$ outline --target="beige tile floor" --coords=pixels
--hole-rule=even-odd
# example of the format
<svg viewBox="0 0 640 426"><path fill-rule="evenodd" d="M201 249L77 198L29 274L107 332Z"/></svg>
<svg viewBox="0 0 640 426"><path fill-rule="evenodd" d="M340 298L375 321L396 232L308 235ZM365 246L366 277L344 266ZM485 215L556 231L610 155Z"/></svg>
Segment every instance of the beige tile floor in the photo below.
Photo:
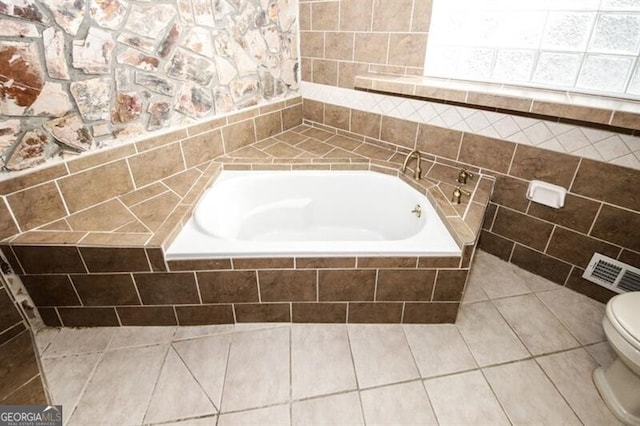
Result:
<svg viewBox="0 0 640 426"><path fill-rule="evenodd" d="M331 325L247 324L231 326L64 329L43 329L36 337L45 373L55 404L62 404L67 424L154 424L163 423L189 425L288 424L300 425L319 424L524 424L551 425L568 424L609 425L618 424L599 397L591 378L592 370L613 357L602 330L603 305L508 264L479 251L456 325Z"/></svg>

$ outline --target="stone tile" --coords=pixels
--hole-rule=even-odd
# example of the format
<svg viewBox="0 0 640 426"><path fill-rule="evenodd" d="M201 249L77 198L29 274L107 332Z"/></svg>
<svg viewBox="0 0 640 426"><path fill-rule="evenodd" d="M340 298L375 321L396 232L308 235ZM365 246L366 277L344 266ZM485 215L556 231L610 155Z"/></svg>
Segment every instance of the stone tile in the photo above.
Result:
<svg viewBox="0 0 640 426"><path fill-rule="evenodd" d="M348 309L348 318L347 322L352 323L382 323L386 324L393 323L398 323L402 322L403 303L399 302L395 303L391 302L350 302Z"/></svg>
<svg viewBox="0 0 640 426"><path fill-rule="evenodd" d="M417 425L438 424L428 399L424 387L420 381L413 382L366 390L361 393L362 406L365 420L367 425Z"/></svg>
<svg viewBox="0 0 640 426"><path fill-rule="evenodd" d="M256 273L252 271L222 271L220 272L196 272L197 279L203 303L229 303L258 302L258 289Z"/></svg>
<svg viewBox="0 0 640 426"><path fill-rule="evenodd" d="M515 275L522 280L527 287L533 292L538 292L558 289L558 284L557 284L542 277L520 268L515 265L511 264L511 267Z"/></svg>
<svg viewBox="0 0 640 426"><path fill-rule="evenodd" d="M256 142L255 129L255 125L254 120L246 120L241 122L232 124L224 127L222 129L225 153L229 153L252 143Z"/></svg>
<svg viewBox="0 0 640 426"><path fill-rule="evenodd" d="M434 325L430 326L416 325L407 325L403 328L413 355L421 375L421 377L425 378L455 373L476 368L477 366L462 337L454 325Z"/></svg>
<svg viewBox="0 0 640 426"><path fill-rule="evenodd" d="M353 59L353 42L354 38L353 34L341 32L327 32L325 34L326 58L331 59L350 61Z"/></svg>
<svg viewBox="0 0 640 426"><path fill-rule="evenodd" d="M221 334L231 333L234 329L234 324L224 324L220 325L216 324L214 325L184 326L178 327L174 335L173 340L176 341L185 340Z"/></svg>
<svg viewBox="0 0 640 426"><path fill-rule="evenodd" d="M345 323L347 314L347 303L292 303L292 322L299 323Z"/></svg>
<svg viewBox="0 0 640 426"><path fill-rule="evenodd" d="M117 306L116 310L122 326L173 326L177 325L174 310L172 306L157 306L153 307L139 306L135 307L129 306Z"/></svg>
<svg viewBox="0 0 640 426"><path fill-rule="evenodd" d="M42 328L36 332L34 338L36 348L41 357L45 351L51 344L59 332L60 332L60 328L54 328L46 327Z"/></svg>
<svg viewBox="0 0 640 426"><path fill-rule="evenodd" d="M491 299L506 297L530 293L530 289L526 286L524 281L515 272L513 266L483 251L477 251L471 270L468 286L474 285L479 287L484 294Z"/></svg>
<svg viewBox="0 0 640 426"><path fill-rule="evenodd" d="M218 304L214 305L177 306L174 307L174 309L180 326L191 326L217 324L230 324L235 323L233 311L233 306L230 304Z"/></svg>
<svg viewBox="0 0 640 426"><path fill-rule="evenodd" d="M571 272L572 266L569 264L520 245L516 244L511 257L511 262L515 265L549 280L557 284L563 285Z"/></svg>
<svg viewBox="0 0 640 426"><path fill-rule="evenodd" d="M311 15L312 17L311 26L314 31L321 31L334 30L338 28L339 8L339 2L323 2L321 3L311 3Z"/></svg>
<svg viewBox="0 0 640 426"><path fill-rule="evenodd" d="M196 304L200 303L195 277L193 273L185 272L170 272L166 273L133 274L134 279L143 304L148 305L166 305L189 304Z"/></svg>
<svg viewBox="0 0 640 426"><path fill-rule="evenodd" d="M148 347L124 349L107 352L96 369L77 407L70 420L69 424L87 424L98 418L110 418L111 422L122 424L137 424L142 423L146 408L168 349L167 345L158 345Z"/></svg>
<svg viewBox="0 0 640 426"><path fill-rule="evenodd" d="M58 307L57 310L64 327L115 327L121 325L114 307Z"/></svg>
<svg viewBox="0 0 640 426"><path fill-rule="evenodd" d="M520 243L537 250L544 251L553 230L553 225L539 220L527 215L501 207L499 207L492 229L497 234Z"/></svg>
<svg viewBox="0 0 640 426"><path fill-rule="evenodd" d="M550 255L558 258L582 268L586 268L591 260L593 253L597 252L609 257L616 258L620 250L620 248L604 242L572 231L557 227L554 231L546 251Z"/></svg>
<svg viewBox="0 0 640 426"><path fill-rule="evenodd" d="M537 359L538 363L560 392L580 419L586 425L612 425L621 424L613 415L601 398L593 382L592 374L597 365L583 348L546 356Z"/></svg>
<svg viewBox="0 0 640 426"><path fill-rule="evenodd" d="M67 328L63 328L56 336L43 354L43 358L53 358L72 355L76 355L102 352L106 349L116 330L109 328L75 329Z"/></svg>
<svg viewBox="0 0 640 426"><path fill-rule="evenodd" d="M237 323L250 322L248 323L264 322L268 323L275 322L291 322L290 312L291 308L289 303L254 303L252 304L234 304L235 318Z"/></svg>
<svg viewBox="0 0 640 426"><path fill-rule="evenodd" d="M489 299L486 293L485 293L480 285L478 280L473 277L473 273L474 269L472 267L471 271L471 275L466 285L462 299L462 303L472 303L480 301L484 301Z"/></svg>
<svg viewBox="0 0 640 426"><path fill-rule="evenodd" d="M408 32L411 28L411 23L413 4L413 0L374 0L374 10L372 24L373 31L392 32Z"/></svg>
<svg viewBox="0 0 640 426"><path fill-rule="evenodd" d="M636 182L640 175L640 171L615 165L583 158L573 183L570 190L573 193L628 208L636 211L640 211L640 195L632 191L625 190L632 182Z"/></svg>
<svg viewBox="0 0 640 426"><path fill-rule="evenodd" d="M258 274L261 301L266 302L305 301L317 301L316 271L283 270L267 271L261 269Z"/></svg>
<svg viewBox="0 0 640 426"><path fill-rule="evenodd" d="M376 270L320 270L318 273L319 301L372 301L374 296L376 274Z"/></svg>
<svg viewBox="0 0 640 426"><path fill-rule="evenodd" d="M139 305L141 302L130 274L86 274L81 275L70 275L76 291L85 306L133 305Z"/></svg>
<svg viewBox="0 0 640 426"><path fill-rule="evenodd" d="M601 210L591 231L591 235L595 237L621 246L636 251L640 251L640 214L626 210L623 210L612 206L604 205ZM624 223L624 227L619 225Z"/></svg>
<svg viewBox="0 0 640 426"><path fill-rule="evenodd" d="M121 160L64 178L59 181L60 190L65 199L66 204L69 209L70 213L73 213L112 198L129 192L133 190L133 186L127 165L124 160Z"/></svg>
<svg viewBox="0 0 640 426"><path fill-rule="evenodd" d="M223 414L219 417L218 426L235 426L248 425L261 426L266 424L270 424L286 426L290 425L290 409L288 404L286 404L251 410L235 413Z"/></svg>
<svg viewBox="0 0 640 426"><path fill-rule="evenodd" d="M71 282L67 275L29 275L22 276L22 280L33 302L37 306L80 306L81 304Z"/></svg>
<svg viewBox="0 0 640 426"><path fill-rule="evenodd" d="M607 341L587 346L584 347L598 365L603 366L609 365L617 356L615 352L611 347Z"/></svg>
<svg viewBox="0 0 640 426"><path fill-rule="evenodd" d="M385 63L387 58L387 54L389 35L384 33L356 33L355 40L354 58L357 62L380 63Z"/></svg>
<svg viewBox="0 0 640 426"><path fill-rule="evenodd" d="M340 394L302 401L294 402L291 407L292 425L298 425L323 424L337 424L364 425L360 403L357 392Z"/></svg>
<svg viewBox="0 0 640 426"><path fill-rule="evenodd" d="M0 346L0 357L2 357L3 363L0 373L0 400L4 399L11 393L35 377L39 375L39 370L34 349L33 349L31 336L29 331L25 330L4 344Z"/></svg>
<svg viewBox="0 0 640 426"><path fill-rule="evenodd" d="M137 220L119 200L111 200L94 207L88 209L74 214L68 217L67 221L74 231L113 231L135 220Z"/></svg>
<svg viewBox="0 0 640 426"><path fill-rule="evenodd" d="M424 383L435 413L441 424L510 424L505 414L484 377L480 371L472 371L464 373L427 380Z"/></svg>
<svg viewBox="0 0 640 426"><path fill-rule="evenodd" d="M360 389L419 378L419 373L414 363L408 343L400 326L392 325L349 325L348 330L355 367Z"/></svg>
<svg viewBox="0 0 640 426"><path fill-rule="evenodd" d="M434 324L455 323L458 312L459 303L451 302L406 302L405 305L403 317L403 323L408 324Z"/></svg>
<svg viewBox="0 0 640 426"><path fill-rule="evenodd" d="M588 233L601 205L600 203L568 193L565 199L565 206L561 209L556 209L536 203L531 203L528 212L528 214L553 223L570 228L583 233Z"/></svg>
<svg viewBox="0 0 640 426"><path fill-rule="evenodd" d="M570 408L545 375L532 359L520 362L483 369L484 374L512 423L517 424L529 423L546 424L581 424ZM527 404L523 404L522 398L526 395Z"/></svg>
<svg viewBox="0 0 640 426"><path fill-rule="evenodd" d="M483 366L516 360L528 357L528 352L504 320L490 302L480 302L471 304L464 304L460 308L456 325L472 353L478 365Z"/></svg>
<svg viewBox="0 0 640 426"><path fill-rule="evenodd" d="M2 401L4 405L38 405L43 406L49 404L49 396L45 392L42 375L37 375L25 384L9 395L4 399Z"/></svg>
<svg viewBox="0 0 640 426"><path fill-rule="evenodd" d="M337 61L328 60L314 59L312 63L313 82L318 84L331 85L335 86L337 83Z"/></svg>
<svg viewBox="0 0 640 426"><path fill-rule="evenodd" d="M357 389L357 386L346 326L342 325L294 325L291 330L291 390L293 399L299 399Z"/></svg>
<svg viewBox="0 0 640 426"><path fill-rule="evenodd" d="M90 273L105 272L125 272L150 271L150 267L144 249L140 248L119 248L87 247L81 247L80 250L82 257Z"/></svg>
<svg viewBox="0 0 640 426"><path fill-rule="evenodd" d="M582 278L584 270L575 266L572 270L570 275L566 282L565 287L566 288L573 290L594 300L605 304L613 297L618 294L613 291Z"/></svg>
<svg viewBox="0 0 640 426"><path fill-rule="evenodd" d="M602 326L602 321L605 314L605 308L603 304L592 300L582 295L563 288L557 290L539 293L537 295L542 301L558 318L578 340L582 345L601 342L606 340Z"/></svg>
<svg viewBox="0 0 640 426"><path fill-rule="evenodd" d="M86 384L90 378L96 365L102 357L102 353L96 353L87 355L69 356L60 358L44 359L42 361L43 370L45 375L53 403L57 405L63 405L64 422L68 421L79 399Z"/></svg>
<svg viewBox="0 0 640 426"><path fill-rule="evenodd" d="M519 296L495 300L494 304L528 349L534 356L572 348L580 345L569 332L551 312L534 295Z"/></svg>
<svg viewBox="0 0 640 426"><path fill-rule="evenodd" d="M174 349L170 348L161 371L144 418L144 423L155 423L191 417L204 416L216 413L216 409L187 367L180 358Z"/></svg>
<svg viewBox="0 0 640 426"><path fill-rule="evenodd" d="M160 180L184 170L181 151L179 143L173 143L169 145L144 152L135 156L127 158L131 169L131 173L137 187L141 187L154 182ZM153 167L148 166L153 163Z"/></svg>
<svg viewBox="0 0 640 426"><path fill-rule="evenodd" d="M378 279L376 293L376 300L381 301L430 301L436 274L434 270L381 269L378 273Z"/></svg>
<svg viewBox="0 0 640 426"><path fill-rule="evenodd" d="M371 15L368 11L372 11L373 3L372 5L372 0L352 0L341 5L340 12L340 30L345 31L369 31L371 28ZM366 14L362 11L367 11Z"/></svg>
<svg viewBox="0 0 640 426"><path fill-rule="evenodd" d="M30 188L7 196L7 202L13 213L16 221L22 230L28 230L58 219L66 216L66 211L62 200L56 188L54 183L47 183L42 185ZM11 227L6 228L12 232L17 232L17 229Z"/></svg>
<svg viewBox="0 0 640 426"><path fill-rule="evenodd" d="M177 353L216 407L220 407L225 377L225 370L227 363L231 338L231 334L220 334L193 339L173 342L173 346Z"/></svg>
<svg viewBox="0 0 640 426"><path fill-rule="evenodd" d="M380 138L385 141L408 148L412 149L414 148L416 139L418 124L414 122L386 116L382 116L381 133Z"/></svg>
<svg viewBox="0 0 640 426"><path fill-rule="evenodd" d="M458 160L462 162L502 173L506 173L509 168L513 154L516 145L510 142L505 141L472 134L465 134L463 138Z"/></svg>
<svg viewBox="0 0 640 426"><path fill-rule="evenodd" d="M289 328L272 328L258 331L234 334L230 352L224 388L225 392L221 410L225 412L265 406L289 401L290 366L289 353Z"/></svg>
<svg viewBox="0 0 640 426"><path fill-rule="evenodd" d="M108 348L110 350L131 347L156 345L157 344L170 343L177 327L120 327L115 330L114 335Z"/></svg>
<svg viewBox="0 0 640 426"><path fill-rule="evenodd" d="M432 299L434 301L452 301L457 302L461 300L468 272L467 270L439 270L436 281Z"/></svg>
<svg viewBox="0 0 640 426"><path fill-rule="evenodd" d="M393 48L389 50L389 54L387 63L391 65L407 66L419 68L423 66L425 58L427 41L427 34L395 33L391 33L389 43Z"/></svg>
<svg viewBox="0 0 640 426"><path fill-rule="evenodd" d="M579 158L575 156L542 149L521 144L518 144L511 169L510 174L517 177L528 180L540 180L562 186L568 189L571 184L580 160Z"/></svg>

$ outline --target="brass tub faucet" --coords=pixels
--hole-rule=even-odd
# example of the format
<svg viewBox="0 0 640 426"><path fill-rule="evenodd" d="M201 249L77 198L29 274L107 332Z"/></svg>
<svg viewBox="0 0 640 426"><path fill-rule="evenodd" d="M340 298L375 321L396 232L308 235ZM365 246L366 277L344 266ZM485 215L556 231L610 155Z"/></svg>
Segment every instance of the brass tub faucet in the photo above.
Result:
<svg viewBox="0 0 640 426"><path fill-rule="evenodd" d="M407 166L412 157L415 155L417 161L417 165L414 171L414 179L418 180L421 179L421 175L422 171L421 166L421 155L419 151L418 150L414 150L409 153L405 159L401 170L403 174L404 172L405 174Z"/></svg>
<svg viewBox="0 0 640 426"><path fill-rule="evenodd" d="M458 183L465 184L467 183L467 179L469 178L473 178L474 175L470 172L463 168L462 168L459 173L457 179Z"/></svg>
<svg viewBox="0 0 640 426"><path fill-rule="evenodd" d="M453 194L452 201L456 204L460 204L461 202L461 198L463 194L467 196L471 196L470 192L463 189L462 190L459 186L454 189Z"/></svg>

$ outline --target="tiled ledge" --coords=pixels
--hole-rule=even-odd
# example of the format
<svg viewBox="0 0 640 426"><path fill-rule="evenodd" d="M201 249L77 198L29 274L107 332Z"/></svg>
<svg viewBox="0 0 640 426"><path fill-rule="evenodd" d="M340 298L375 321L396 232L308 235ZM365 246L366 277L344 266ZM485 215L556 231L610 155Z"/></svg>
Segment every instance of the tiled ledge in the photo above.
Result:
<svg viewBox="0 0 640 426"><path fill-rule="evenodd" d="M461 204L453 204L449 202L461 164L428 155L423 155L422 167L424 171L423 179L417 181L398 171L408 150L391 144L376 143L350 138L327 129L302 125L293 129L262 140L200 165L102 203L81 212L4 240L3 244L14 246L47 245L71 245L85 247L144 247L148 249L167 248L190 216L193 208L203 192L215 179L221 169L279 170L314 169L347 170L370 170L397 176L429 197L461 248L475 242L480 231L485 210L493 189L494 179L472 170L478 175L464 187L473 194L469 197L463 196ZM117 226L117 231L107 231Z"/></svg>
<svg viewBox="0 0 640 426"><path fill-rule="evenodd" d="M640 134L640 103L624 99L594 96L582 94L486 83L458 81L424 77L398 77L368 74L355 77L355 88L391 94L408 96L447 103L477 107L527 116L574 123L593 127L604 128L635 135Z"/></svg>

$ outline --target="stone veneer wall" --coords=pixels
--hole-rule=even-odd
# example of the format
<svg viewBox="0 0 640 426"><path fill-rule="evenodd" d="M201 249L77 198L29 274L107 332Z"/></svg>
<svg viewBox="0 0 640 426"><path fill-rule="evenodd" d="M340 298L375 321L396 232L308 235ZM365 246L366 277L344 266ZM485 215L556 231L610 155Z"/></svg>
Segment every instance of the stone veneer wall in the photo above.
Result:
<svg viewBox="0 0 640 426"><path fill-rule="evenodd" d="M48 404L48 399L45 391L40 373L38 362L36 358L33 340L27 324L21 315L18 307L11 296L4 280L0 279L0 405L19 405L34 404L43 405Z"/></svg>
<svg viewBox="0 0 640 426"><path fill-rule="evenodd" d="M467 132L444 128L304 98L303 111L305 123L331 127L346 135L354 134L372 141L380 140L435 156L445 163L450 160L465 164L472 170L495 176L496 183L479 242L480 248L541 276L601 301L607 301L614 293L580 278L594 252L598 252L640 268L640 194L633 190L640 178L640 171L619 166ZM529 181L536 179L550 182L570 189L563 209L553 209L529 201L525 196Z"/></svg>
<svg viewBox="0 0 640 426"><path fill-rule="evenodd" d="M0 2L0 114L6 118L0 121L0 164L5 172L31 168L52 158L72 156L82 152L113 145L161 129L188 124L209 117L292 95L298 88L297 2L293 0L176 0L153 1L111 0L15 0Z"/></svg>
<svg viewBox="0 0 640 426"><path fill-rule="evenodd" d="M0 181L0 239L5 239L20 233L35 229L54 231L70 229L64 219L68 217L81 217L103 203L133 191L148 189L161 180L182 175L220 155L231 152L252 143L298 126L302 121L302 100L297 96L286 100L248 109L222 117L215 118L164 134L151 136L129 144L95 152L41 169ZM156 206L155 215L169 214L176 205ZM143 227L134 232L151 232ZM117 216L117 211L107 209L113 216Z"/></svg>

